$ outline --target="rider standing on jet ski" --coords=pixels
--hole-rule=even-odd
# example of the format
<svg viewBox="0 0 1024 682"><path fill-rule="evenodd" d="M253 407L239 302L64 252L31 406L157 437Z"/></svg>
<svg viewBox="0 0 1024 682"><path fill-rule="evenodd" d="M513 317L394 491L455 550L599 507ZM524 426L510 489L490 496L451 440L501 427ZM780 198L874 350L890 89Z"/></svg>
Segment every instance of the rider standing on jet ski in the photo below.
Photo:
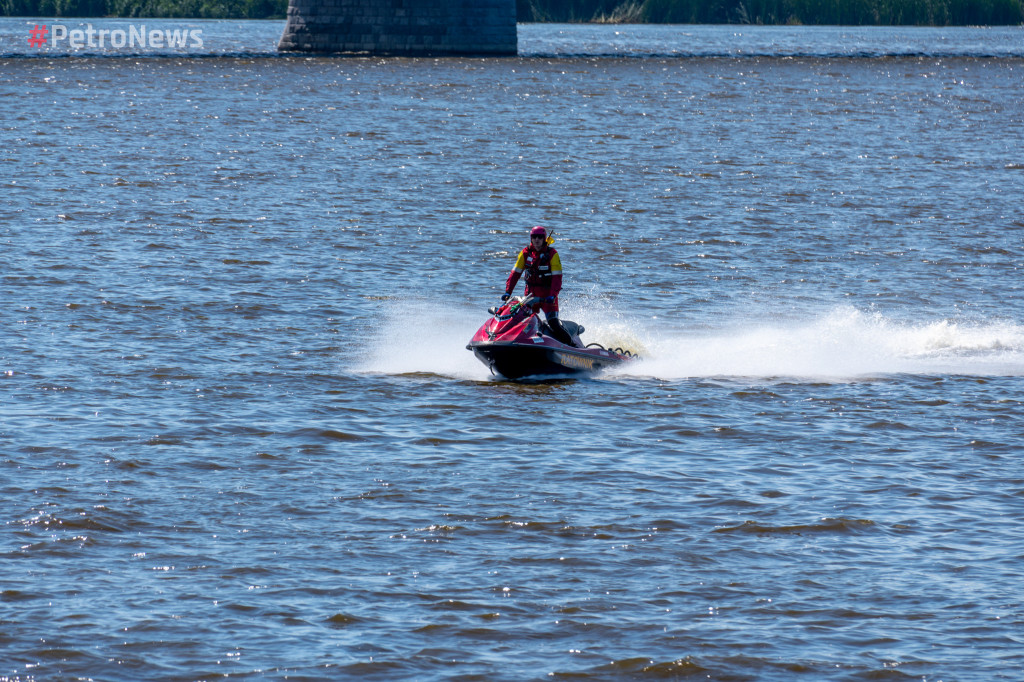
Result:
<svg viewBox="0 0 1024 682"><path fill-rule="evenodd" d="M533 295L541 300L538 307L544 311L547 322L555 339L569 346L575 345L570 336L562 326L558 318L558 296L562 283L562 269L558 253L551 245L554 239L549 239L545 228L541 226L532 227L530 235L530 244L519 253L516 263L507 280L502 300L508 300L521 276L526 273L526 296Z"/></svg>

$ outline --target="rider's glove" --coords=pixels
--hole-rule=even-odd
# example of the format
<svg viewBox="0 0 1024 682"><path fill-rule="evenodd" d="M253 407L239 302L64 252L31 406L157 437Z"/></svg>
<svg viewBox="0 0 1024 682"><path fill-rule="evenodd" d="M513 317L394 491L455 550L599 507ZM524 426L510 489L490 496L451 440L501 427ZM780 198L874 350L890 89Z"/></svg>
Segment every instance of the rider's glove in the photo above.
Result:
<svg viewBox="0 0 1024 682"><path fill-rule="evenodd" d="M546 302L548 303L552 303L555 301L555 297L553 296L549 296L546 298Z"/></svg>
<svg viewBox="0 0 1024 682"><path fill-rule="evenodd" d="M510 298L511 294L510 292L505 292L501 297L501 301L506 301Z"/></svg>

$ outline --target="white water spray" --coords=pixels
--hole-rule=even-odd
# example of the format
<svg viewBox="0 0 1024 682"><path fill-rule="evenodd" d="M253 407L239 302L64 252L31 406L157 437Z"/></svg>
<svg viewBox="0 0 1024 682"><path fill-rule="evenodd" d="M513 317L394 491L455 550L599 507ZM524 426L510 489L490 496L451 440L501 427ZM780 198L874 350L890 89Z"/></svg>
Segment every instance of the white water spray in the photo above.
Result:
<svg viewBox="0 0 1024 682"><path fill-rule="evenodd" d="M757 378L847 380L887 374L952 374L994 376L1024 376L1024 326L1007 322L968 323L945 320L914 322L895 321L880 314L867 313L844 307L818 318L784 323L742 322L718 330L692 335L674 335L653 341L646 363L627 371L631 374L669 379L697 377L753 377Z"/></svg>
<svg viewBox="0 0 1024 682"><path fill-rule="evenodd" d="M485 379L491 373L466 347L471 337L487 317L487 311L455 305L440 306L429 301L405 299L388 303L383 311L384 319L379 337L371 340L372 353L357 366L357 371L394 375L418 373L429 373L463 379Z"/></svg>
<svg viewBox="0 0 1024 682"><path fill-rule="evenodd" d="M658 320L633 321L600 304L571 301L562 315L585 325L584 341L637 351L644 360L609 374L613 376L651 377L668 380L709 377L843 381L890 374L921 374L995 376L1024 376L1024 325L1006 321L972 322L937 320L915 322L897 321L878 314L842 307L821 316L775 323L758 320L736 320L690 333L659 328ZM464 379L486 379L491 373L464 347L488 314L472 306L437 307L425 301L404 301L387 307L380 337L372 343L374 350L356 369L360 371L387 374L429 373Z"/></svg>

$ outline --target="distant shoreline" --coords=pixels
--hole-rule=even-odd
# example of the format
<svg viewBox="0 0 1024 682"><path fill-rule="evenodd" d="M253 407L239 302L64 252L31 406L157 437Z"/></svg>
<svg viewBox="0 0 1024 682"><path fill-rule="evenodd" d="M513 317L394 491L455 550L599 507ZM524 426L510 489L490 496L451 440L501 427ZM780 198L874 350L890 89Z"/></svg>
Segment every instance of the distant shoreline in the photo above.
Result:
<svg viewBox="0 0 1024 682"><path fill-rule="evenodd" d="M1024 25L1024 0L830 0L729 0L711 4L703 0L516 0L517 21L521 23L642 24L778 25L907 26L1001 26ZM0 16L74 18L243 19L286 20L288 0L235 0L227 2L215 0L0 0Z"/></svg>

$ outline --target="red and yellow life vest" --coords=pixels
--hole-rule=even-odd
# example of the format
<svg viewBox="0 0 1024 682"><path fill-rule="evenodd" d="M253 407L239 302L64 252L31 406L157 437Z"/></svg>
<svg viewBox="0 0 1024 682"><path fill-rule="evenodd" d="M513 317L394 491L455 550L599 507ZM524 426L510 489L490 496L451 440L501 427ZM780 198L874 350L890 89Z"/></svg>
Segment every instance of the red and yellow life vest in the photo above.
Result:
<svg viewBox="0 0 1024 682"><path fill-rule="evenodd" d="M523 248L519 254L513 270L510 274L506 284L506 291L512 292L521 276L525 273L525 279L528 291L543 291L546 296L557 296L561 288L562 280L562 269L558 252L552 247L548 246L541 251L538 251L531 245Z"/></svg>

